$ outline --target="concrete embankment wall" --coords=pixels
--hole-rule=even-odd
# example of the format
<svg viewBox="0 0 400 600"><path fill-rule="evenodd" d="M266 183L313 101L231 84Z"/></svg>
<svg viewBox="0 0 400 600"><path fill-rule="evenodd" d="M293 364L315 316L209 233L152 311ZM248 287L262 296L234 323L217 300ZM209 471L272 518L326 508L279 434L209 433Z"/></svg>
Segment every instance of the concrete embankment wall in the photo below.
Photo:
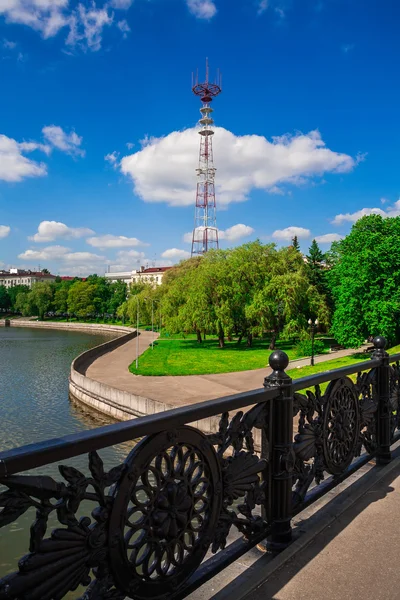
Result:
<svg viewBox="0 0 400 600"><path fill-rule="evenodd" d="M83 353L74 360L71 367L69 390L72 399L82 403L101 413L121 421L158 413L173 409L174 405L124 391L92 379L86 376L86 372L90 364L99 357L109 352L136 337L136 330L114 340L109 341ZM219 417L212 417L191 424L207 433L216 433L219 429ZM117 380L114 385L118 386Z"/></svg>
<svg viewBox="0 0 400 600"><path fill-rule="evenodd" d="M117 420L129 420L133 418L159 413L174 407L165 403L118 389L118 381L115 382L116 388L95 380L86 376L87 368L98 358L112 351L136 337L136 330L119 327L118 331L122 336L108 341L81 354L74 360L71 366L69 389L71 398Z"/></svg>
<svg viewBox="0 0 400 600"><path fill-rule="evenodd" d="M11 320L11 327L20 327L76 330L109 333L113 334L113 339L82 353L72 362L70 374L69 387L70 398L114 419L122 421L153 414L176 408L174 405L155 400L118 389L118 381L115 382L115 388L85 376L87 369L96 359L116 349L136 337L136 331L128 327L100 324L42 322L17 319L19 320ZM219 432L220 416L214 416L190 424L207 434ZM256 450L260 447L260 431L255 429L254 433ZM168 385L168 377L165 377L165 385ZM0 324L4 325L4 319Z"/></svg>
<svg viewBox="0 0 400 600"><path fill-rule="evenodd" d="M39 328L61 330L72 330L93 332L100 333L104 332L107 333L114 333L118 336L122 336L133 331L135 331L128 327L114 325L71 322L62 322L40 321L26 319L9 319L10 327L20 327ZM5 326L5 319L0 319L0 326Z"/></svg>
<svg viewBox="0 0 400 600"><path fill-rule="evenodd" d="M117 389L118 381L115 382L116 388L92 379L86 376L87 369L97 358L115 349L136 337L136 331L131 331L121 337L107 342L83 353L74 360L71 366L70 383L69 388L71 398L101 413L121 421L162 412L176 408L173 404L168 404L161 401ZM220 417L216 415L190 424L208 434L218 432ZM164 377L166 386L169 377Z"/></svg>

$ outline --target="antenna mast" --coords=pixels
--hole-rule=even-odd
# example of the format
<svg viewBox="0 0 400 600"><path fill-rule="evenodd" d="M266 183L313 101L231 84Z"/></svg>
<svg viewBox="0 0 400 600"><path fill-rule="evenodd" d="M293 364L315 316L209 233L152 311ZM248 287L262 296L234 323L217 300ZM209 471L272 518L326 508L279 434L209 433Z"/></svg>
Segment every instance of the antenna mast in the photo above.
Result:
<svg viewBox="0 0 400 600"><path fill-rule="evenodd" d="M213 154L212 141L214 133L211 127L215 124L211 116L213 111L210 105L213 98L221 94L221 76L218 69L217 83L209 83L209 66L207 57L206 62L206 81L199 84L197 71L196 78L192 77L193 84L192 89L193 93L200 98L203 106L200 110L201 116L199 123L201 127L199 131L200 141L199 165L196 170L198 179L196 197L194 230L193 228L191 256L204 254L211 248L218 249L218 231L216 222L215 169L213 161Z"/></svg>

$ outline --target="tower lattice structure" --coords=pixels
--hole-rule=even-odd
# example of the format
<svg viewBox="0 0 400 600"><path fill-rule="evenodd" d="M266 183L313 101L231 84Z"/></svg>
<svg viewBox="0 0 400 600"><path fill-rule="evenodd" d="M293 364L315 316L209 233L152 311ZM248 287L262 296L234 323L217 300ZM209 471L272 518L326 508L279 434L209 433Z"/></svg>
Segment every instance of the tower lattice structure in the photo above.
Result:
<svg viewBox="0 0 400 600"><path fill-rule="evenodd" d="M197 74L192 86L193 93L200 98L202 105L200 110L201 116L199 123L201 127L199 131L200 140L199 164L197 170L197 184L194 227L192 237L192 244L191 255L202 255L212 248L218 249L218 232L216 220L215 170L213 159L213 146L212 142L214 133L212 127L214 123L212 116L213 110L210 105L213 99L221 93L221 78L219 74L215 83L209 82L208 59L206 65L206 77L205 82L199 83Z"/></svg>

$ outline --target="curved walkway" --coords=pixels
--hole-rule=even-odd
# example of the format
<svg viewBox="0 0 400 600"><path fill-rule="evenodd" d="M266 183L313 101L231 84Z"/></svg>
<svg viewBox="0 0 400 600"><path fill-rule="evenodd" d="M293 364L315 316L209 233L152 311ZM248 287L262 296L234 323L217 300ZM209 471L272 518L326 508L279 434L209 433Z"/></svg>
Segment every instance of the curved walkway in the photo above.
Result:
<svg viewBox="0 0 400 600"><path fill-rule="evenodd" d="M89 378L127 392L176 406L182 406L187 404L248 391L261 388L263 384L264 377L271 372L270 368L219 374L214 374L183 376L145 376L135 375L129 372L129 365L136 359L136 338L116 349L96 359L88 368L85 374ZM141 331L139 338L139 355L149 348L151 341L159 337L156 333ZM322 355L315 358L315 363L323 362L351 354L356 351L349 349L336 352L332 355ZM308 365L310 360L306 358L289 362L289 368Z"/></svg>

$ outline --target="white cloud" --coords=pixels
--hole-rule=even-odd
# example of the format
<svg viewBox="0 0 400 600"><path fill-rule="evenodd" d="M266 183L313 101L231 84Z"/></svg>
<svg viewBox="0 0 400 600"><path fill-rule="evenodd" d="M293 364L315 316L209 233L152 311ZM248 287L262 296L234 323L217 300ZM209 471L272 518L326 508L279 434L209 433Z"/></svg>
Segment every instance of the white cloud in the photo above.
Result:
<svg viewBox="0 0 400 600"><path fill-rule="evenodd" d="M318 243L331 243L337 241L339 241L344 237L340 235L335 233L328 233L330 234L319 235L321 236L316 236L315 239Z"/></svg>
<svg viewBox="0 0 400 600"><path fill-rule="evenodd" d="M267 9L269 4L269 0L261 0L259 1L258 10L258 14L260 14L264 13Z"/></svg>
<svg viewBox="0 0 400 600"><path fill-rule="evenodd" d="M277 230L273 232L272 237L278 240L284 240L291 241L296 235L300 239L305 239L309 238L311 234L310 230L300 227L290 226L282 230Z"/></svg>
<svg viewBox="0 0 400 600"><path fill-rule="evenodd" d="M191 255L188 251L176 248L172 248L164 251L161 255L162 258L169 259L173 261L179 261L185 259L190 258Z"/></svg>
<svg viewBox="0 0 400 600"><path fill-rule="evenodd" d="M98 236L89 238L86 240L88 244L94 247L103 248L132 247L133 246L147 246L147 244L134 237L119 236L108 234L106 235Z"/></svg>
<svg viewBox="0 0 400 600"><path fill-rule="evenodd" d="M10 226L0 225L0 239L4 238L8 236L11 230Z"/></svg>
<svg viewBox="0 0 400 600"><path fill-rule="evenodd" d="M377 214L383 217L393 217L400 216L400 198L392 206L388 206L386 210L379 208L364 208L360 210L353 213L340 214L336 215L331 224L340 225L346 222L354 223L361 218L368 215ZM389 201L385 199L381 199L382 205Z"/></svg>
<svg viewBox="0 0 400 600"><path fill-rule="evenodd" d="M107 260L106 257L95 254L89 252L82 251L78 252L69 252L63 256L63 260L70 262L75 262L96 261L104 262Z"/></svg>
<svg viewBox="0 0 400 600"><path fill-rule="evenodd" d="M135 145L135 144L131 142L127 142L126 145L129 150L133 148Z"/></svg>
<svg viewBox="0 0 400 600"><path fill-rule="evenodd" d="M225 230L219 230L218 235L220 240L236 241L244 237L247 237L254 233L254 229L252 227L242 224L237 224Z"/></svg>
<svg viewBox="0 0 400 600"><path fill-rule="evenodd" d="M120 9L124 9L126 10L132 5L133 1L134 0L111 0L110 4L113 8Z"/></svg>
<svg viewBox="0 0 400 600"><path fill-rule="evenodd" d="M85 156L85 151L80 148L82 141L82 137L78 136L74 131L68 134L60 126L52 125L50 126L45 126L42 130L45 139L54 147L73 156Z"/></svg>
<svg viewBox="0 0 400 600"><path fill-rule="evenodd" d="M28 261L40 261L53 262L57 264L57 268L61 268L70 274L75 275L79 274L84 275L98 271L102 272L107 261L106 257L88 252L71 252L69 248L58 245L46 247L40 250L35 250L29 249L18 255L18 258Z"/></svg>
<svg viewBox="0 0 400 600"><path fill-rule="evenodd" d="M54 241L59 238L66 239L74 239L83 237L94 234L94 231L88 228L81 227L77 228L70 227L61 222L51 221L43 221L39 224L37 233L27 239L29 239L37 243Z"/></svg>
<svg viewBox="0 0 400 600"><path fill-rule="evenodd" d="M277 15L282 19L286 18L286 10L288 7L288 2L284 0L258 0L258 15L262 14L268 10L269 8L274 11L276 15Z"/></svg>
<svg viewBox="0 0 400 600"><path fill-rule="evenodd" d="M202 19L210 19L216 15L217 9L215 4L213 0L186 0L186 2L190 12L197 18Z"/></svg>
<svg viewBox="0 0 400 600"><path fill-rule="evenodd" d="M29 249L22 253L17 256L24 260L56 260L63 259L69 251L69 249L63 246L57 245L49 246L40 250L35 250Z"/></svg>
<svg viewBox="0 0 400 600"><path fill-rule="evenodd" d="M134 250L125 251L127 250L122 250L117 252L117 255L119 259L123 262L128 261L126 260L130 261L133 259L144 259L145 257L145 253L140 251Z"/></svg>
<svg viewBox="0 0 400 600"><path fill-rule="evenodd" d="M0 180L11 182L18 182L27 177L37 177L47 175L47 166L42 162L38 162L28 158L24 154L32 152L39 151L49 155L53 148L57 148L69 154L74 155L84 156L85 152L79 147L83 139L74 132L68 134L63 131L61 127L53 125L42 128L42 131L47 143L42 143L34 141L28 141L18 142L14 139L0 133Z"/></svg>
<svg viewBox="0 0 400 600"><path fill-rule="evenodd" d="M125 39L127 38L127 34L131 31L130 27L126 19L124 19L122 20L117 22L117 26L123 34L123 38Z"/></svg>
<svg viewBox="0 0 400 600"><path fill-rule="evenodd" d="M113 151L113 152L108 154L104 156L104 159L108 162L115 168L119 167L118 166L119 154L117 151Z"/></svg>
<svg viewBox="0 0 400 600"><path fill-rule="evenodd" d="M353 213L340 214L336 215L332 222L332 224L336 225L340 225L346 222L354 223L355 222L364 216L374 214L378 214L382 216L386 216L385 211L379 208L364 208L360 210Z"/></svg>
<svg viewBox="0 0 400 600"><path fill-rule="evenodd" d="M117 10L126 10L132 4L132 0L104 0L98 4L93 0L86 3L80 2L76 3L69 0L0 0L0 16L3 15L7 23L20 24L27 26L39 32L44 39L55 37L63 28L67 33L66 44L70 46L77 46L84 50L98 51L101 47L102 37L104 28L116 25L126 37L128 24L119 26L124 20L115 22L113 8Z"/></svg>
<svg viewBox="0 0 400 600"><path fill-rule="evenodd" d="M16 48L17 44L16 42L10 40L4 39L2 44L4 48L9 49L11 50Z"/></svg>
<svg viewBox="0 0 400 600"><path fill-rule="evenodd" d="M90 8L86 8L83 4L79 4L76 11L70 16L70 30L66 42L67 45L74 46L78 45L83 49L87 48L93 51L97 51L101 48L103 29L107 26L112 26L114 15L109 13L106 5L102 8L97 8L94 1Z"/></svg>
<svg viewBox="0 0 400 600"><path fill-rule="evenodd" d="M225 230L218 229L218 234L219 240L236 241L244 237L247 237L253 233L254 233L254 229L252 227L242 224L237 224ZM183 241L187 243L192 243L192 232L188 232L183 235ZM204 229L202 226L197 229L200 231Z"/></svg>
<svg viewBox="0 0 400 600"><path fill-rule="evenodd" d="M34 150L44 150L45 146L31 142L25 142L19 143L12 138L0 134L0 179L9 182L18 182L27 177L37 177L47 175L47 170L46 165L27 158L23 153L30 152Z"/></svg>
<svg viewBox="0 0 400 600"><path fill-rule="evenodd" d="M275 194L277 184L287 183L298 185L329 172L342 173L351 171L357 164L355 159L346 154L333 151L326 147L318 131L312 131L307 134L286 135L268 140L264 136L254 135L237 136L224 128L215 127L214 155L217 172L216 183L217 203L221 206L246 200L252 189L272 190ZM162 138L148 138L144 147L121 160L121 171L132 178L135 192L146 202L165 202L173 206L189 206L194 202L195 178L195 170L198 160L198 152L199 142L198 129L192 128L180 132L176 131Z"/></svg>

